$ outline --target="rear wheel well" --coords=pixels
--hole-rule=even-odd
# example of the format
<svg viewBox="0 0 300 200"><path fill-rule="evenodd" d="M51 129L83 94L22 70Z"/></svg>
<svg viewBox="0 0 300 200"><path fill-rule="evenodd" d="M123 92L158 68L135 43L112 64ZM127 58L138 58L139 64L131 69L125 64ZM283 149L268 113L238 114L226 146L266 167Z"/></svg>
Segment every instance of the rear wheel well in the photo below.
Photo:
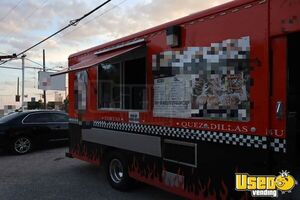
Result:
<svg viewBox="0 0 300 200"><path fill-rule="evenodd" d="M105 146L104 148L103 146L103 159L104 163L106 162L110 154L115 153L123 154L121 155L124 156L128 161L129 155L130 153L128 151L119 149L114 147Z"/></svg>
<svg viewBox="0 0 300 200"><path fill-rule="evenodd" d="M31 134L24 132L16 132L12 134L9 139L10 141L11 142L15 140L16 138L21 137L27 137L31 139L33 142L35 139L32 134Z"/></svg>

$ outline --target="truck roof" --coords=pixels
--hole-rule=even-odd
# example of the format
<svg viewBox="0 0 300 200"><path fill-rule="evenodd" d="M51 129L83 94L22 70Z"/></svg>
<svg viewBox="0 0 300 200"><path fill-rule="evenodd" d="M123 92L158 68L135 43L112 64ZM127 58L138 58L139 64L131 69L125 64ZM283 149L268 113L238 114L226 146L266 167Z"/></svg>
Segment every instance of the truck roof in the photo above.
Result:
<svg viewBox="0 0 300 200"><path fill-rule="evenodd" d="M86 53L93 51L97 51L104 48L111 46L117 45L119 43L128 41L150 34L163 30L170 26L189 22L199 18L202 18L231 9L235 7L243 6L244 4L248 4L253 2L257 2L259 0L234 0L227 3L217 6L198 12L189 15L182 18L177 19L145 30L114 40L110 42L106 43L84 50L78 52L70 55L69 59L73 57L79 56ZM264 1L266 0L261 0Z"/></svg>

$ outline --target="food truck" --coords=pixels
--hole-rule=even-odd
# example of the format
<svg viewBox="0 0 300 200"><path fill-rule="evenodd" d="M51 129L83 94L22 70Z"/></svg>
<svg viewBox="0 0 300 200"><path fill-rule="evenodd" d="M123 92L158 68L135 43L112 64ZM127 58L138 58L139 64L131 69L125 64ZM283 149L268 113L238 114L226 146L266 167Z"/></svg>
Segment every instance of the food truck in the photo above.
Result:
<svg viewBox="0 0 300 200"><path fill-rule="evenodd" d="M238 190L236 174L241 173L260 175L277 175L282 170L288 170L283 175L293 174L295 181L299 164L299 120L300 84L296 82L300 69L299 49L300 45L300 0L236 0L231 2L119 39L72 54L69 58L69 69L57 74L68 73L69 83L70 148L67 156L83 160L96 165L104 164L108 180L112 187L121 190L129 189L134 181L140 181L190 199L246 199L254 196L248 189ZM281 190L282 195L293 195L296 190L286 194Z"/></svg>

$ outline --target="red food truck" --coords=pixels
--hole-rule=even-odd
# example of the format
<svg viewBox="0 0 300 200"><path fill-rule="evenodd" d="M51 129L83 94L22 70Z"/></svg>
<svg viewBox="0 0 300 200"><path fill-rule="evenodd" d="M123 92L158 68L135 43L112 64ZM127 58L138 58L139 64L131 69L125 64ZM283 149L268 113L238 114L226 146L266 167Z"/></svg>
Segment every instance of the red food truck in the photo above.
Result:
<svg viewBox="0 0 300 200"><path fill-rule="evenodd" d="M125 190L136 180L155 186L190 199L246 199L255 196L252 189L266 197L277 196L289 192L285 197L294 198L297 190L272 188L275 178L263 180L258 177L251 180L245 179L247 184L238 188L239 181L237 174L276 175L282 170L289 170L281 173L281 178L293 177L293 182L289 183L295 187L299 172L299 153L300 123L299 119L300 85L297 80L300 69L300 61L298 57L300 45L300 0L237 0L104 44L73 54L69 58L69 69L58 74L69 73L69 90L70 144L68 156L89 162L97 165L104 164L109 183L116 189ZM271 194L275 189L282 193Z"/></svg>

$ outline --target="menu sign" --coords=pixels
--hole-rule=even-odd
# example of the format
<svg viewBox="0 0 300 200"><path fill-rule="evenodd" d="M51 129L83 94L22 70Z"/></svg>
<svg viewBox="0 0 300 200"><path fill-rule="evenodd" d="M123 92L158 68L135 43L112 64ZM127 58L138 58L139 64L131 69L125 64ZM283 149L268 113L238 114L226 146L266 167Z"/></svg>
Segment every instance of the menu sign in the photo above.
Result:
<svg viewBox="0 0 300 200"><path fill-rule="evenodd" d="M155 117L170 117L187 118L191 116L191 79L191 75L177 75L173 77L159 78L154 80L154 106L153 113Z"/></svg>

